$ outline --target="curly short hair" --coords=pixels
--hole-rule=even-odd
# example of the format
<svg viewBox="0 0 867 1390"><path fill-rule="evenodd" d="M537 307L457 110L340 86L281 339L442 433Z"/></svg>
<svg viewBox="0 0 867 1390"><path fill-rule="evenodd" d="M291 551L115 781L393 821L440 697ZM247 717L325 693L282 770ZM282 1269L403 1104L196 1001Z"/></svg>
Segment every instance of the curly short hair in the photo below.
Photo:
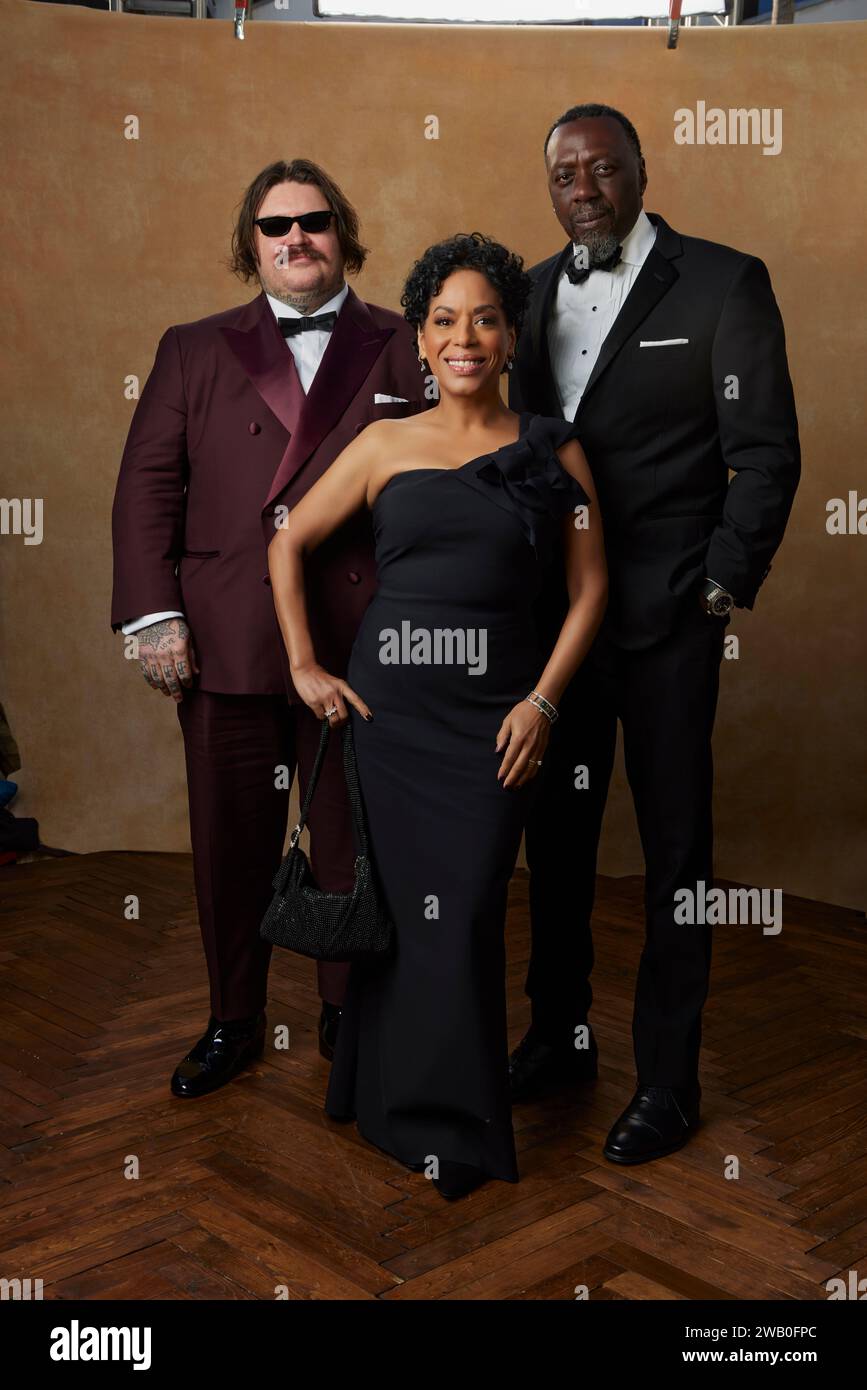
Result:
<svg viewBox="0 0 867 1390"><path fill-rule="evenodd" d="M499 295L508 325L520 332L528 300L533 288L533 280L523 268L523 258L480 232L467 233L460 233L429 247L414 264L406 280L400 301L409 324L417 330L423 326L427 318L431 301L440 291L447 278L454 272L461 269L477 270L487 278Z"/></svg>

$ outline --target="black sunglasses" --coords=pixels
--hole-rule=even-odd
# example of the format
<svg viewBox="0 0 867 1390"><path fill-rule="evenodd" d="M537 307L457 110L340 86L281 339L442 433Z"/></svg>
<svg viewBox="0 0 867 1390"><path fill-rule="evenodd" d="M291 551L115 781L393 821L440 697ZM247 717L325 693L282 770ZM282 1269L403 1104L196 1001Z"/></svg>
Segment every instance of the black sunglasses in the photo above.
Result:
<svg viewBox="0 0 867 1390"><path fill-rule="evenodd" d="M296 216L268 216L255 219L254 223L266 237L281 237L287 234L296 221L304 232L319 233L326 231L334 214L332 210L310 212Z"/></svg>

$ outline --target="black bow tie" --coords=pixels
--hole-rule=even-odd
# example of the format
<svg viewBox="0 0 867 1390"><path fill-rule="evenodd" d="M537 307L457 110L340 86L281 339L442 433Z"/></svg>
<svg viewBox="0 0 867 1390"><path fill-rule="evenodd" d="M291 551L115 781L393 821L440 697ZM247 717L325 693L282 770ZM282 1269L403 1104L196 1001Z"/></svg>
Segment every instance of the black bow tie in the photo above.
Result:
<svg viewBox="0 0 867 1390"><path fill-rule="evenodd" d="M574 256L570 256L565 267L565 273L572 284L580 284L584 282L593 270L611 271L621 260L622 246L617 246L610 256L604 261L594 266L579 269L576 265Z"/></svg>
<svg viewBox="0 0 867 1390"><path fill-rule="evenodd" d="M336 310L308 317L303 316L288 318L282 317L278 319L278 325L284 337L289 337L301 332L317 329L331 331L338 316Z"/></svg>

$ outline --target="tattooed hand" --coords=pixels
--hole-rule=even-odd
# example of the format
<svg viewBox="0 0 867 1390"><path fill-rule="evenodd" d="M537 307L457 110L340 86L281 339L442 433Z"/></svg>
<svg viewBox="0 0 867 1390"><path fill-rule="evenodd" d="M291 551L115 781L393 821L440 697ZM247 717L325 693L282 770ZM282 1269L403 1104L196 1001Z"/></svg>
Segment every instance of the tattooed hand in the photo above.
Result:
<svg viewBox="0 0 867 1390"><path fill-rule="evenodd" d="M150 686L179 702L183 697L182 687L192 688L192 676L200 673L188 625L183 618L170 618L139 629L135 634L139 644L139 657L143 676Z"/></svg>

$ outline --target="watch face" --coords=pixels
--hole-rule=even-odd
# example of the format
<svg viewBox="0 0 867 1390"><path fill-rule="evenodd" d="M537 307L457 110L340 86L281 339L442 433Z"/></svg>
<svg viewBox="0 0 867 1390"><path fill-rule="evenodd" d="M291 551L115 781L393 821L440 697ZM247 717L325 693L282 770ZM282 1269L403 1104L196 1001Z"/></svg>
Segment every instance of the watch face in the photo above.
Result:
<svg viewBox="0 0 867 1390"><path fill-rule="evenodd" d="M733 606L733 601L730 595L724 594L719 594L712 600L712 611L719 616L724 616L730 613Z"/></svg>

